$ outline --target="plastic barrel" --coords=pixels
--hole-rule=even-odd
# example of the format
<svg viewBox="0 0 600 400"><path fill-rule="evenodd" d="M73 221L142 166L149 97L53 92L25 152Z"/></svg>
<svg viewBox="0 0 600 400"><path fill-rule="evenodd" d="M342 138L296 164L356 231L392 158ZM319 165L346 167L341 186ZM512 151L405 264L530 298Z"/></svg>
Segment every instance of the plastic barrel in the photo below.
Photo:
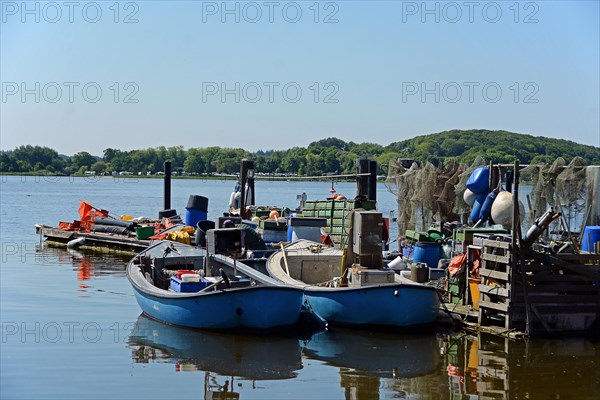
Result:
<svg viewBox="0 0 600 400"><path fill-rule="evenodd" d="M208 212L195 209L192 209L186 208L185 221L186 226L191 226L195 227L198 223L200 221L206 220L207 218L207 213Z"/></svg>
<svg viewBox="0 0 600 400"><path fill-rule="evenodd" d="M418 242L414 247L413 259L414 263L425 263L430 268L436 268L438 264L439 260L441 256L441 245L434 243Z"/></svg>
<svg viewBox="0 0 600 400"><path fill-rule="evenodd" d="M600 248L600 226L586 226L584 230L583 238L582 243L581 250L592 253L600 251L599 246Z"/></svg>
<svg viewBox="0 0 600 400"><path fill-rule="evenodd" d="M190 195L188 201L186 208L194 209L202 211L208 211L208 198L198 195Z"/></svg>

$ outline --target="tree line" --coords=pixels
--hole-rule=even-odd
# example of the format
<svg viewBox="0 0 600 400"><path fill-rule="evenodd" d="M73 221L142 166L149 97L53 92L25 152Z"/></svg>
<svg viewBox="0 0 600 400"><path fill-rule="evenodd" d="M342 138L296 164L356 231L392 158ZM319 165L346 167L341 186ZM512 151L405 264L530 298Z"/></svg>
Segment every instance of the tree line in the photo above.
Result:
<svg viewBox="0 0 600 400"><path fill-rule="evenodd" d="M18 146L14 151L0 151L0 173L25 173L71 175L84 175L88 170L100 175L124 172L148 174L155 174L163 170L164 161L171 160L173 171L181 174L234 174L239 171L241 159L254 159L256 172L269 174L304 175L312 176L335 172L342 174L355 173L355 161L359 158L371 158L378 162L381 174L391 159L406 158L437 165L453 159L470 165L477 155L498 163L510 163L518 159L521 164L550 163L560 156L568 160L579 155L590 165L600 165L600 147L582 145L571 141L526 135L503 131L469 130L452 130L413 138L384 146L377 144L347 142L337 138L328 138L313 142L306 147L295 147L285 150L260 150L254 153L240 148L209 147L205 148L192 148L185 150L183 146L159 147L126 151L112 148L105 149L100 157L83 151L70 156L61 155L52 148L29 145Z"/></svg>

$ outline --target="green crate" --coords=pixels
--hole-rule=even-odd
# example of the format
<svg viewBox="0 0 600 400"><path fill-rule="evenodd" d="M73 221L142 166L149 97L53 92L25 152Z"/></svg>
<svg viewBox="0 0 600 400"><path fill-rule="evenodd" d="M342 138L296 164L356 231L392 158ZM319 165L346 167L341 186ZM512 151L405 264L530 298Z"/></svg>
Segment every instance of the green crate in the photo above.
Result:
<svg viewBox="0 0 600 400"><path fill-rule="evenodd" d="M467 228L455 229L453 233L453 239L456 240L466 241L467 242L472 243L473 239L473 235L477 233L488 234L500 234L508 232L504 229L495 228Z"/></svg>
<svg viewBox="0 0 600 400"><path fill-rule="evenodd" d="M333 201L333 208L336 209L341 209L343 210L348 209L348 206L353 203L351 203L346 200L335 200L337 201Z"/></svg>
<svg viewBox="0 0 600 400"><path fill-rule="evenodd" d="M331 232L331 233L338 234L348 233L347 232L347 228L342 226L333 226L330 228Z"/></svg>
<svg viewBox="0 0 600 400"><path fill-rule="evenodd" d="M264 230L274 230L283 231L287 230L287 225L285 222L281 222L281 220L278 225L274 220L261 220L259 223L259 227Z"/></svg>
<svg viewBox="0 0 600 400"><path fill-rule="evenodd" d="M372 200L363 200L361 201L354 201L354 207L352 208L361 208L367 211L376 209L376 201Z"/></svg>
<svg viewBox="0 0 600 400"><path fill-rule="evenodd" d="M417 242L429 242L430 240L427 236L427 232L421 232L410 230L406 230L405 233L405 238L409 240L411 244L415 244Z"/></svg>
<svg viewBox="0 0 600 400"><path fill-rule="evenodd" d="M333 212L333 216L334 218L345 217L346 214L347 216L348 211L346 210L342 210L334 209Z"/></svg>
<svg viewBox="0 0 600 400"><path fill-rule="evenodd" d="M449 299L450 303L457 304L462 304L465 294L465 284L464 275L460 275L451 277L447 271L446 275L447 279L447 290L449 294Z"/></svg>
<svg viewBox="0 0 600 400"><path fill-rule="evenodd" d="M333 206L332 203L332 201L319 201L317 204L317 209L322 210L331 210Z"/></svg>

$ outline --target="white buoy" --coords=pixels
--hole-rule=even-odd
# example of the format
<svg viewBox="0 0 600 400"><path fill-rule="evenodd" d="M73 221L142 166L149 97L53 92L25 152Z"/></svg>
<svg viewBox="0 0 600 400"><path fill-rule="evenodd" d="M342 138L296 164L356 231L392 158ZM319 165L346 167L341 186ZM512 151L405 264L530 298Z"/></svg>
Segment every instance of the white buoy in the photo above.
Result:
<svg viewBox="0 0 600 400"><path fill-rule="evenodd" d="M476 194L469 189L466 189L463 195L463 198L465 202L466 203L470 206L472 207L477 197L477 194Z"/></svg>
<svg viewBox="0 0 600 400"><path fill-rule="evenodd" d="M500 191L496 197L492 205L491 212L491 217L494 223L503 225L506 229L512 226L513 204L512 193L507 191Z"/></svg>
<svg viewBox="0 0 600 400"><path fill-rule="evenodd" d="M81 245L85 242L85 237L81 237L72 240L67 243L67 248L71 249L77 247Z"/></svg>

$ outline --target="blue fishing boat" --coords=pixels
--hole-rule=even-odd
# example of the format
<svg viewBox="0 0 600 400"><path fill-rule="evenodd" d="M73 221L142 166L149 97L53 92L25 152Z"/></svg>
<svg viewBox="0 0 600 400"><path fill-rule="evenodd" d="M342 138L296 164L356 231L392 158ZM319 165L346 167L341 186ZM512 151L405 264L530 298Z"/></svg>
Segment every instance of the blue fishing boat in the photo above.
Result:
<svg viewBox="0 0 600 400"><path fill-rule="evenodd" d="M133 288L137 302L145 314L157 320L171 324L194 328L226 330L237 329L252 329L265 330L289 327L299 322L303 309L304 297L301 288L284 285L231 258L218 254L209 256L204 249L164 240L150 247L132 259L127 266L127 276ZM213 269L218 268L220 276L215 277L203 276L207 264Z"/></svg>
<svg viewBox="0 0 600 400"><path fill-rule="evenodd" d="M436 288L415 283L395 274L390 270L371 270L367 272L361 271L364 280L360 282L352 282L347 286L341 286L342 277L347 274L343 269L343 252L338 249L326 247L308 240L299 240L286 246L268 258L266 268L270 276L283 283L303 289L306 297L315 312L333 325L376 326L391 328L404 328L432 324L438 316L439 300Z"/></svg>

